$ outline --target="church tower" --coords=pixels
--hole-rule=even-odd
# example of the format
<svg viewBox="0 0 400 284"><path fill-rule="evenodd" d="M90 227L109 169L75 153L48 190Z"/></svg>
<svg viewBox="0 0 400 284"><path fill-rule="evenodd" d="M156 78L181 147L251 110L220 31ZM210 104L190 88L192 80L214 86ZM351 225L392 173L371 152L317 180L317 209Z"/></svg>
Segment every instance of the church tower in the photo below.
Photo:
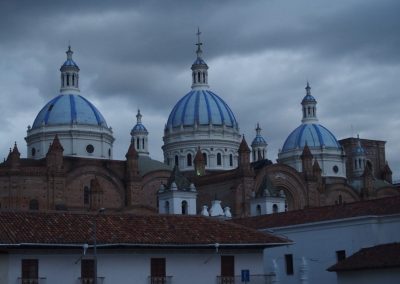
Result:
<svg viewBox="0 0 400 284"><path fill-rule="evenodd" d="M135 148L139 156L149 156L148 145L148 132L146 128L142 123L142 116L140 112L140 110L138 110L138 112L136 116L137 120L136 124L131 131L131 143L135 145Z"/></svg>

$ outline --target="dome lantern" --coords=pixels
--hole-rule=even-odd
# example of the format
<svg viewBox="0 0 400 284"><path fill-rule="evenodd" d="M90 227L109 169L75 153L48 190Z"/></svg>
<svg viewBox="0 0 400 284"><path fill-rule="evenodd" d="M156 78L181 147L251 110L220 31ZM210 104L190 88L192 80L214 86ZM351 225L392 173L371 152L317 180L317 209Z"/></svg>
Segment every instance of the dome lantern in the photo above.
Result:
<svg viewBox="0 0 400 284"><path fill-rule="evenodd" d="M197 49L196 51L197 57L191 68L192 72L192 89L199 88L208 88L208 67L204 60L202 58L202 48L201 50L202 43L200 40L200 38L201 33L198 27L198 31L196 34L198 38L198 40L196 44L197 45Z"/></svg>
<svg viewBox="0 0 400 284"><path fill-rule="evenodd" d="M60 92L63 93L79 93L79 68L72 58L73 51L71 50L71 46L68 46L68 50L66 51L67 57L67 59L61 67L60 69L61 73L61 83Z"/></svg>

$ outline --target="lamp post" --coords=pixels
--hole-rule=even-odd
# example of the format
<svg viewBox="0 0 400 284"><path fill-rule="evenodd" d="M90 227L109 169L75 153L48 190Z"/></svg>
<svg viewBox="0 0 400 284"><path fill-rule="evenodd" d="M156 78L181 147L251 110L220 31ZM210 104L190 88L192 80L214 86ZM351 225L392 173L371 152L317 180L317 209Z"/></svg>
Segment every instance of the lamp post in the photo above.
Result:
<svg viewBox="0 0 400 284"><path fill-rule="evenodd" d="M94 233L93 240L93 255L94 261L93 280L93 284L97 284L97 218L99 214L104 212L105 210L105 208L100 208L94 217L93 228L93 235Z"/></svg>

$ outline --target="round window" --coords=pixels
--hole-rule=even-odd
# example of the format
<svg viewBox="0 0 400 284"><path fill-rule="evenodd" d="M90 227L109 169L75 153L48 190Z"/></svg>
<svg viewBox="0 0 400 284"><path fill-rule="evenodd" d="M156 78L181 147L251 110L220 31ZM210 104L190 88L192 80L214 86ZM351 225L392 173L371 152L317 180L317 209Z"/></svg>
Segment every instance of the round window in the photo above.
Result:
<svg viewBox="0 0 400 284"><path fill-rule="evenodd" d="M91 154L92 153L94 152L94 146L90 144L86 146L86 151Z"/></svg>
<svg viewBox="0 0 400 284"><path fill-rule="evenodd" d="M339 170L338 166L336 165L332 167L334 168L333 169L334 173L336 173L337 174Z"/></svg>

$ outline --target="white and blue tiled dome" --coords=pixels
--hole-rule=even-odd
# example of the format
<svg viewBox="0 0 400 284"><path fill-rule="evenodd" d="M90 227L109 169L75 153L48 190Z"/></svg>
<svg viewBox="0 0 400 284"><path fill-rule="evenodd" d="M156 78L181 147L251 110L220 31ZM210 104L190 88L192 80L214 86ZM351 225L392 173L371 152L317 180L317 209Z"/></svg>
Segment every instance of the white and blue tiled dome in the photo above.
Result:
<svg viewBox="0 0 400 284"><path fill-rule="evenodd" d="M311 88L308 82L307 83L305 97L301 100L302 110L302 124L292 131L284 142L283 146L278 155L279 162L289 165L301 172L302 170L302 162L301 157L304 147L307 145L314 158L322 168L322 175L342 178L346 178L345 157L343 149L333 134L325 127L318 123L316 104L318 104L316 100L311 94Z"/></svg>
<svg viewBox="0 0 400 284"><path fill-rule="evenodd" d="M197 57L191 67L192 73L192 90L180 99L173 108L165 125L163 141L164 139L164 144L162 148L164 153L164 160L167 164L179 166L182 171L194 170L194 158L197 153L199 146L205 161L206 170L230 170L237 167L237 162L238 150L240 143L240 137L238 125L233 112L223 99L210 90L208 83L208 67L202 56L202 52L200 38L198 38L196 53ZM199 30L197 35L200 36Z"/></svg>
<svg viewBox="0 0 400 284"><path fill-rule="evenodd" d="M287 138L283 146L282 150L283 152L288 151L295 149L302 148L307 144L310 148L315 147L330 147L336 149L341 149L340 145L333 134L329 130L323 126L319 124L309 123L311 124L303 124L296 128Z"/></svg>
<svg viewBox="0 0 400 284"><path fill-rule="evenodd" d="M238 124L233 113L227 104L218 96L210 90L200 89L194 89L184 96L174 107L168 119L167 128L183 126L204 125L224 125L230 127L237 128Z"/></svg>
<svg viewBox="0 0 400 284"><path fill-rule="evenodd" d="M61 94L49 101L41 110L34 121L32 129L39 128L42 126L79 124L84 125L93 125L107 127L107 124L104 118L97 108L86 99L80 95L68 94L69 95Z"/></svg>
<svg viewBox="0 0 400 284"><path fill-rule="evenodd" d="M68 46L67 55L67 59L60 68L61 74L60 94L46 103L44 107L40 110L33 123L32 127L28 127L27 136L26 138L28 151L28 158L40 159L45 157L51 143L56 135L62 145L64 150L63 155L67 156L99 158L112 158L112 148L114 140L111 128L108 127L104 118L97 108L85 98L80 95L79 84L79 67L72 58L73 51Z"/></svg>

